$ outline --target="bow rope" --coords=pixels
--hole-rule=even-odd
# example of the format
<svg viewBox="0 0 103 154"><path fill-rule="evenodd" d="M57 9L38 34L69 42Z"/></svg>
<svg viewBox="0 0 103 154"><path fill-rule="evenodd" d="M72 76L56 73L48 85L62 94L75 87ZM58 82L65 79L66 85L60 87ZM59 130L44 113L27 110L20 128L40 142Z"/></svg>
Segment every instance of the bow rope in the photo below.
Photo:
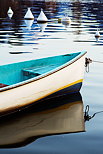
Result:
<svg viewBox="0 0 103 154"><path fill-rule="evenodd" d="M89 58L85 58L85 64L87 74L89 71L89 64L93 62L102 63L103 63L102 61L96 61Z"/></svg>

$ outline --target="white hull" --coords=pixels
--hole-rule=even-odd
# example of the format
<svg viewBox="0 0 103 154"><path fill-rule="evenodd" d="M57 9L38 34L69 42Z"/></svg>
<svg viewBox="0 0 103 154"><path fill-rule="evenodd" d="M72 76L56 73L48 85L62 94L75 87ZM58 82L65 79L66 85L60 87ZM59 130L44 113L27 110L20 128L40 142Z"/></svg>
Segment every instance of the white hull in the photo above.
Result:
<svg viewBox="0 0 103 154"><path fill-rule="evenodd" d="M83 56L77 60L76 61L60 70L45 76L39 77L38 79L26 84L19 86L15 88L11 88L11 89L0 92L0 113L22 107L33 103L53 93L68 87L77 83L82 82L83 78L84 71L85 57L86 56Z"/></svg>

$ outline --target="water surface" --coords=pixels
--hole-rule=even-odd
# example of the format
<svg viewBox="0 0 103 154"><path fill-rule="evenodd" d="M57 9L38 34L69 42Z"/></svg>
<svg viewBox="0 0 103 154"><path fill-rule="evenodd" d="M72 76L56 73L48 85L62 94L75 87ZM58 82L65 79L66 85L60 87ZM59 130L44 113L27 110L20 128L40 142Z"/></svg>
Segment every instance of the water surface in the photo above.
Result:
<svg viewBox="0 0 103 154"><path fill-rule="evenodd" d="M67 97L57 100L58 104L60 101L62 107L59 107L59 112L57 110L57 106L52 110L42 115L48 118L40 119L40 122L44 122L53 116L52 114L56 116L54 127L56 132L49 134L47 128L41 123L42 127L41 131L45 131L45 135L35 138L35 133L33 137L33 131L31 125L28 126L29 130L29 140L23 145L17 144L17 147L10 147L2 146L9 140L5 140L7 130L11 131L7 138L11 137L11 141L13 141L13 135L12 131L14 131L17 136L19 133L20 123L22 127L20 133L24 130L22 123L28 124L30 121L34 127L35 125L31 119L37 117L33 111L25 116L18 117L14 117L14 119L5 120L4 123L1 123L1 132L5 129L5 135L3 131L3 140L2 144L0 151L1 154L11 153L9 154L15 153L19 154L23 153L28 154L28 153L45 154L80 154L78 153L89 154L102 154L103 152L103 112L103 95L102 97L103 89L103 52L102 48L103 42L102 34L103 24L103 16L102 18L103 11L102 9L103 5L103 1L68 1L64 0L60 1L39 1L17 0L13 1L1 0L0 5L0 64L10 63L20 61L48 56L80 51L84 50L87 51L87 56L94 60L99 62L93 62L89 67L89 73L85 72L83 85L81 91L81 97L79 97L79 101L70 103L69 100L71 99ZM36 20L40 12L41 7L44 11L49 20L47 24L42 25L38 24ZM30 7L35 19L29 23L23 19L26 12L28 7ZM72 22L71 25L63 25L62 23L58 23L58 19L63 18L66 13L70 17ZM66 133L61 130L61 133L57 133L58 129L55 128L58 123L66 129ZM7 12L10 5L14 13L12 18L8 17ZM97 42L94 35L98 27L101 36ZM27 134L22 137L22 133L17 139L23 143L26 139ZM74 125L78 120L78 131L76 125L69 130L69 126L73 126L73 118L77 118L75 123L74 119ZM47 121L46 126L51 125L51 129L53 132L53 125L51 121ZM89 117L87 120L83 117L85 111ZM64 113L64 118L58 113ZM65 105L65 112L62 112ZM25 119L25 117L29 117L31 121L29 119ZM77 98L76 96L72 96L72 98ZM89 108L85 109L88 104ZM37 119L41 117L39 115Z"/></svg>

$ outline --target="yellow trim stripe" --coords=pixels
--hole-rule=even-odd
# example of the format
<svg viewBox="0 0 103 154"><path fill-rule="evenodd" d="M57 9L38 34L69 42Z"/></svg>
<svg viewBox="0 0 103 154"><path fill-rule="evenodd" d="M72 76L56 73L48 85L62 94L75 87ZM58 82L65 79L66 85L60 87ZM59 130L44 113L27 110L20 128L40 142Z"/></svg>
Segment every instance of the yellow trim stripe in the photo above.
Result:
<svg viewBox="0 0 103 154"><path fill-rule="evenodd" d="M58 90L63 90L65 88L69 87L78 83L80 83L84 80L83 79L79 79L81 80L78 80L65 86L54 91L52 91L52 92L42 96L37 99L34 100L30 102L25 104L25 105L24 104L20 104L20 106L11 107L7 106L6 107L6 108L1 109L0 113L1 111L1 113L5 112L5 113L11 110L11 111L23 106L24 106L31 104L44 98L54 93L60 91Z"/></svg>
<svg viewBox="0 0 103 154"><path fill-rule="evenodd" d="M79 79L81 80L78 80L65 86L61 88L59 88L59 89L54 92L57 92L59 90L61 90L71 86L79 83L83 82L83 79Z"/></svg>
<svg viewBox="0 0 103 154"><path fill-rule="evenodd" d="M46 97L54 93L64 89L73 85L83 82L83 79L79 79L81 80L78 80L67 85L62 87L63 88L56 89L58 90L53 91L50 93L35 100L36 101L37 101L44 98L45 97Z"/></svg>

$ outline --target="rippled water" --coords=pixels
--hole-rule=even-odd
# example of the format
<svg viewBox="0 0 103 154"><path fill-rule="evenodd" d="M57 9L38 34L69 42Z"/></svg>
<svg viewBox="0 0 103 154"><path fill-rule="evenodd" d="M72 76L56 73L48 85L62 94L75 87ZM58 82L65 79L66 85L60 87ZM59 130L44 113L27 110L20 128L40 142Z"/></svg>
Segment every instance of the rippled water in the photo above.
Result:
<svg viewBox="0 0 103 154"><path fill-rule="evenodd" d="M45 102L49 108L46 112L42 112L34 113L33 110L29 113L24 114L16 116L8 120L1 121L0 130L0 153L34 153L38 154L42 153L47 154L65 154L69 153L75 154L80 153L87 154L102 154L103 152L103 106L103 71L103 52L102 48L103 42L102 34L103 24L103 5L102 1L68 1L64 0L50 1L30 1L26 0L20 1L11 1L1 0L0 5L0 64L9 63L35 58L42 57L59 54L84 50L88 51L87 52L87 57L89 57L93 60L99 62L94 62L90 64L89 69L89 73L85 72L83 85L79 95L75 96L68 96L53 100L50 102ZM49 20L47 24L42 26L37 24L36 20L40 12L41 6ZM27 10L27 7L31 7L32 12L35 18L30 25L23 18ZM62 18L66 13L70 17L72 22L71 25L66 26L61 23L58 23L58 19ZM8 17L7 12L9 6L12 6L14 13L11 19ZM94 35L98 27L101 36L97 42ZM53 103L57 104L54 108L49 104ZM89 119L83 117L85 111ZM57 105L61 102L61 106Z"/></svg>

